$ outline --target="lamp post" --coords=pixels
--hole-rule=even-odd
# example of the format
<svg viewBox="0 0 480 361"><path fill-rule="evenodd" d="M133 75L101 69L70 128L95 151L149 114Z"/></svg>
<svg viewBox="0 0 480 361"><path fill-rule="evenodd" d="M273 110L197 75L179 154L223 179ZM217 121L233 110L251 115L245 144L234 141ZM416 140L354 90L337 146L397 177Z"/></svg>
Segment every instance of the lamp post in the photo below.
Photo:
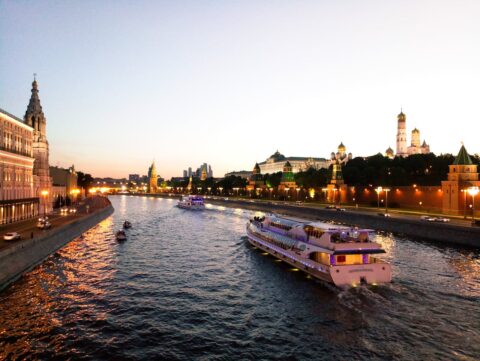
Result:
<svg viewBox="0 0 480 361"><path fill-rule="evenodd" d="M288 201L288 197L289 197L288 193L290 189L291 188L286 187L285 190L285 195L286 199L284 200Z"/></svg>
<svg viewBox="0 0 480 361"><path fill-rule="evenodd" d="M76 199L78 195L80 192L80 190L76 188L70 191L71 196L72 194L73 199L73 203L76 204Z"/></svg>
<svg viewBox="0 0 480 361"><path fill-rule="evenodd" d="M385 213L388 214L388 192L392 189L386 188L384 190L386 194L385 205Z"/></svg>
<svg viewBox="0 0 480 361"><path fill-rule="evenodd" d="M44 201L44 218L46 218L46 209L47 197L49 193L49 191L47 190L42 190L41 193L42 196Z"/></svg>
<svg viewBox="0 0 480 361"><path fill-rule="evenodd" d="M463 189L462 191L464 194L464 219L467 219L467 189Z"/></svg>
<svg viewBox="0 0 480 361"><path fill-rule="evenodd" d="M298 186L296 189L296 201L298 201L300 188Z"/></svg>
<svg viewBox="0 0 480 361"><path fill-rule="evenodd" d="M380 209L380 193L382 192L383 188L379 186L375 190L377 194L377 208Z"/></svg>
<svg viewBox="0 0 480 361"><path fill-rule="evenodd" d="M476 187L470 187L468 188L468 192L472 197L472 224L475 224L475 202L474 204L475 197L479 192L479 187L475 186Z"/></svg>

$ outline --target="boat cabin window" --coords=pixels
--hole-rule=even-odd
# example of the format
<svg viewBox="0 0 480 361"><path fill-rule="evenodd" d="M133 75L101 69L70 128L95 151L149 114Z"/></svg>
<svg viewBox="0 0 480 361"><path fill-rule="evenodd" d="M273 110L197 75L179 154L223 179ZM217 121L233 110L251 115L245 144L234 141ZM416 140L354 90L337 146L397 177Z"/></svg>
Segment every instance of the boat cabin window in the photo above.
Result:
<svg viewBox="0 0 480 361"><path fill-rule="evenodd" d="M292 228L293 227L289 226L279 223L275 222L271 222L270 225L270 226L280 229L284 229L282 230L288 231L292 229Z"/></svg>
<svg viewBox="0 0 480 361"><path fill-rule="evenodd" d="M321 238L321 237L324 233L323 231L318 229L312 228L306 228L305 230L308 236L310 237Z"/></svg>

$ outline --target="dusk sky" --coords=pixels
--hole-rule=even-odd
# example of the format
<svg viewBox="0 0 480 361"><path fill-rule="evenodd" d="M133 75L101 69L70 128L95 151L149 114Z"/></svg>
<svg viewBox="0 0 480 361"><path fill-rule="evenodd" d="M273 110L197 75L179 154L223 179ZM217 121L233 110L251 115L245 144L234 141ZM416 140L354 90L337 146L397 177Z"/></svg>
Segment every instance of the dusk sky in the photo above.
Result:
<svg viewBox="0 0 480 361"><path fill-rule="evenodd" d="M107 1L0 1L0 108L23 118L29 98L33 73L37 73L42 105L46 116L51 164L65 166L75 164L76 168L100 176L127 177L129 173L145 174L153 158L156 162L158 173L164 177L181 176L183 169L206 162L212 165L215 177L234 170L250 170L277 150L288 156L328 157L342 140L354 156L368 156L395 147L396 117L402 107L407 116L408 134L416 126L434 153L457 153L462 140L470 153L479 153L480 107L480 1Z"/></svg>

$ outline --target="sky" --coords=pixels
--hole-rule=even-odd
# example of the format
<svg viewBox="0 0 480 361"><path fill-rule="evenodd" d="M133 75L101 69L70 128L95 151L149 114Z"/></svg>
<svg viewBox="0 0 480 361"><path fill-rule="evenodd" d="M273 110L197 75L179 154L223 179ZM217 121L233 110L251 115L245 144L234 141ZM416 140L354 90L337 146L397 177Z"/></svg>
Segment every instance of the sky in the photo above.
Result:
<svg viewBox="0 0 480 361"><path fill-rule="evenodd" d="M145 174L153 159L162 177L182 176L182 169L197 167L204 162L211 163L215 177L236 170L250 170L277 150L287 156L328 157L342 141L354 156L366 156L385 151L390 146L395 149L396 117L402 106L407 118L408 133L416 126L434 153L457 153L463 140L470 153L479 153L480 118L478 109L480 76L480 1L384 1L301 1L200 1L0 1L0 108L23 118L29 98L33 73L37 73L41 102L46 116L51 165L67 166L74 164L77 169L99 176L126 177L131 173Z"/></svg>

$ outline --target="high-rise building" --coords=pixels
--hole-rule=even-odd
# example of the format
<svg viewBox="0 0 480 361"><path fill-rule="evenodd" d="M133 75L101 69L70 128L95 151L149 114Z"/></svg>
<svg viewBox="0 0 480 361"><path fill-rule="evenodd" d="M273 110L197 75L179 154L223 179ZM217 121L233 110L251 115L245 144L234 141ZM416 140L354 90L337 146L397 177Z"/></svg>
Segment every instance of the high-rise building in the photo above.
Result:
<svg viewBox="0 0 480 361"><path fill-rule="evenodd" d="M183 170L183 177L186 178L188 177L188 171L187 170Z"/></svg>
<svg viewBox="0 0 480 361"><path fill-rule="evenodd" d="M129 182L133 182L137 184L140 183L140 175L138 174L129 174L128 178Z"/></svg>
<svg viewBox="0 0 480 361"><path fill-rule="evenodd" d="M192 172L192 168L190 166L188 169L188 177L189 177L193 176Z"/></svg>

